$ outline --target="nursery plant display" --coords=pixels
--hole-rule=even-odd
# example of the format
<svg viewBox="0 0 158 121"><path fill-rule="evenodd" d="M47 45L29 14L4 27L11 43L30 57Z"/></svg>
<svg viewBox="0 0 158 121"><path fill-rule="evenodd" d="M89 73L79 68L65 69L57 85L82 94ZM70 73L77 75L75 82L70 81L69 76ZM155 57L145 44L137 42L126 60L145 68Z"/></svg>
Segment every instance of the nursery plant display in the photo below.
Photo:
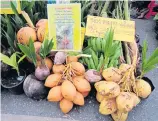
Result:
<svg viewBox="0 0 158 121"><path fill-rule="evenodd" d="M53 72L53 74L50 74L47 78L45 82L45 86L51 88L49 92L47 97L48 101L53 102L60 102L60 108L63 113L67 113L72 109L74 104L82 106L84 105L84 97L86 97L90 91L91 89L90 83L84 78L85 71L85 67L81 63L76 60L78 59L74 59L75 57L77 58L82 55L74 56L67 56L65 52L57 52L55 56L54 64L52 68ZM70 58L74 58L72 59L76 61L70 61ZM83 56L87 56L89 55L85 55ZM64 56L61 56L62 55Z"/></svg>
<svg viewBox="0 0 158 121"><path fill-rule="evenodd" d="M46 7L47 2L41 1L21 1L21 15L20 15L11 1L11 5L15 15L2 15L2 39L7 41L7 43L3 41L1 45L3 50L0 56L4 65L3 70L4 73L8 71L7 75L11 73L16 76L14 80L9 80L13 76L4 77L5 80L1 82L4 87L9 89L21 85L20 89L25 92L25 95L35 100L39 100L47 98L48 102L59 102L59 106L62 112L65 114L69 113L75 105L83 106L86 105L86 98L91 91L95 91L97 100L100 104L98 105L100 114L105 115L111 115L114 121L126 121L130 112L144 99L147 99L154 89L152 82L144 75L156 67L158 63L158 48L156 48L149 58L147 55L147 42L144 41L141 54L138 49L138 45L137 41L129 42L126 40L114 40L115 30L115 26L109 27L104 33L104 37L94 37L86 35L83 41L83 46L81 52L69 51L52 51L53 46L55 45L54 40L55 37L50 39L48 36L49 33L48 28L49 28L48 23ZM71 3L81 3L81 26L86 28L88 15L104 18L112 18L118 20L118 19L130 21L129 9L129 5L128 1L80 1L71 1ZM33 66L29 67L34 71L26 74L20 67L20 63L25 65L25 61ZM5 85L8 81L9 84L16 83L7 88ZM13 70L9 67L13 67ZM95 90L92 90L93 86Z"/></svg>

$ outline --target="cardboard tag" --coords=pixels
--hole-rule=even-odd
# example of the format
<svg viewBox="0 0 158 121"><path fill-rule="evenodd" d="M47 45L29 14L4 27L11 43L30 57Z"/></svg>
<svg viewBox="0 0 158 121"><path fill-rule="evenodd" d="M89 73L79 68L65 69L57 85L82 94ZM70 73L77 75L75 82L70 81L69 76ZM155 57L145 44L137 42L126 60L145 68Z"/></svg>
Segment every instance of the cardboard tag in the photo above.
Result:
<svg viewBox="0 0 158 121"><path fill-rule="evenodd" d="M48 16L49 34L49 39L51 39L53 38L54 43L53 50L58 51L81 51L82 47L81 49L81 4L75 3L77 4L48 4L47 6Z"/></svg>
<svg viewBox="0 0 158 121"><path fill-rule="evenodd" d="M87 36L100 37L104 37L105 33L106 32L108 28L114 28L114 40L124 41L129 42L134 42L135 40L135 22L133 21L123 20L108 18L99 17L95 16L88 16L87 20L86 33Z"/></svg>
<svg viewBox="0 0 158 121"><path fill-rule="evenodd" d="M0 13L1 14L14 14L14 12L12 10L10 1L12 1L12 2L16 8L19 14L20 12L21 14L20 0L1 0Z"/></svg>

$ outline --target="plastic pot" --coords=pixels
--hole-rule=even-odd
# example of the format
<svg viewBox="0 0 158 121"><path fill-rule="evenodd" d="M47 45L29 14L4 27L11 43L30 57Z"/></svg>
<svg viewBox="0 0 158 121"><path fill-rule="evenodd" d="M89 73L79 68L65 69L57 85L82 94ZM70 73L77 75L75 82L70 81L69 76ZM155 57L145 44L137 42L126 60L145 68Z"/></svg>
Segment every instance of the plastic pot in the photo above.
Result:
<svg viewBox="0 0 158 121"><path fill-rule="evenodd" d="M3 87L7 89L12 93L18 95L24 93L23 87L23 83L26 77L26 72L24 70L20 69L20 75L19 77L16 71L16 70L11 69L5 78L2 78L2 82L1 83L2 87Z"/></svg>

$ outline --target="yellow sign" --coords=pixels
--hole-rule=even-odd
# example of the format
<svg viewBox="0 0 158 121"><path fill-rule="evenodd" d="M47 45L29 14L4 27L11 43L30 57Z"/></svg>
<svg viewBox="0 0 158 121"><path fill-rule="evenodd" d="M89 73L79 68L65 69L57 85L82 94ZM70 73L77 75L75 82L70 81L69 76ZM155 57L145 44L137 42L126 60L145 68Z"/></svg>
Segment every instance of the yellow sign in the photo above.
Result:
<svg viewBox="0 0 158 121"><path fill-rule="evenodd" d="M20 4L20 0L1 0L0 13L1 14L14 14L14 12L12 10L10 1L12 1L12 2L17 10L19 14L21 11Z"/></svg>
<svg viewBox="0 0 158 121"><path fill-rule="evenodd" d="M84 40L86 29L87 28L81 27L81 44L82 42L81 48L83 46Z"/></svg>
<svg viewBox="0 0 158 121"><path fill-rule="evenodd" d="M86 34L87 36L100 37L104 37L105 33L107 29L112 27L113 29L114 27L114 40L125 41L130 42L134 42L135 40L135 23L134 21L122 20L114 19L110 18L106 18L93 16L88 16L87 21L86 30Z"/></svg>
<svg viewBox="0 0 158 121"><path fill-rule="evenodd" d="M77 4L78 3L74 4L49 4L47 5L48 15L49 34L49 39L51 39L53 38L54 43L53 50L62 51L81 51L82 47L81 49L82 42L81 44L81 4Z"/></svg>

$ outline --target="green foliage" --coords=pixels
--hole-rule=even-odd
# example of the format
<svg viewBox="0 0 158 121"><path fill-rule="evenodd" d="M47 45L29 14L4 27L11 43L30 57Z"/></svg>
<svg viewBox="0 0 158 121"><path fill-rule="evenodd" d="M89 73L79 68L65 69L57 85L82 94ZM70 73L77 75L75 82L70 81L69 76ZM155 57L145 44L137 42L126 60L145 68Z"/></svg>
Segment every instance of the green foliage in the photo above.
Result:
<svg viewBox="0 0 158 121"><path fill-rule="evenodd" d="M16 52L12 54L10 58L7 56L1 53L0 54L0 58L1 56L0 60L4 63L10 66L17 71L18 75L19 74L19 70L18 65L25 57L24 56L20 57L19 61L17 63L17 58L18 54L21 54L17 52Z"/></svg>
<svg viewBox="0 0 158 121"><path fill-rule="evenodd" d="M11 18L7 15L2 16L1 14L2 20L2 25L3 25L1 29L2 31L2 35L5 39L6 38L7 41L9 46L10 46L12 51L15 52L17 48L16 47L15 41L16 39L16 35L15 30L11 22Z"/></svg>
<svg viewBox="0 0 158 121"><path fill-rule="evenodd" d="M32 60L35 66L36 66L36 61L37 63L36 58L35 48L32 40L30 37L29 44L30 45L23 45L18 43L18 45L20 49L26 56L27 57L31 60Z"/></svg>
<svg viewBox="0 0 158 121"><path fill-rule="evenodd" d="M93 69L92 68L97 70L100 71L100 69L104 69L110 67L117 67L119 63L119 61L118 60L121 55L121 42L119 41L115 41L113 40L114 30L109 28L105 34L104 38L90 38L88 41L89 44L88 45L83 51L84 54L88 54L92 55L92 59L88 58L83 58L83 60L84 64L88 66L89 69ZM95 46L102 49L97 49L93 47ZM91 42L96 41L93 43ZM95 66L95 67L93 66L94 64ZM93 58L93 63L92 61ZM100 45L102 46L99 46Z"/></svg>
<svg viewBox="0 0 158 121"><path fill-rule="evenodd" d="M12 1L11 2L10 1L11 7L15 15L16 19L17 21L18 19L18 23L19 21L22 26L24 23L19 14L17 10Z"/></svg>
<svg viewBox="0 0 158 121"><path fill-rule="evenodd" d="M156 67L158 63L158 49L157 47L148 59L146 55L147 53L147 41L144 40L143 44L142 55L142 75L140 76L142 76L146 73L150 71L155 68L156 68Z"/></svg>
<svg viewBox="0 0 158 121"><path fill-rule="evenodd" d="M51 40L45 39L42 44L41 48L40 49L40 55L43 59L46 58L47 55L49 54L53 47L53 40Z"/></svg>
<svg viewBox="0 0 158 121"><path fill-rule="evenodd" d="M112 28L108 30L107 31L104 38L106 42L104 46L105 46L104 49L105 47L104 56L104 62L105 66L104 64L104 69L108 67L115 66L113 65L117 66L117 64L116 64L118 60L119 56L120 58L121 52L121 43L118 41L113 41L114 31Z"/></svg>

